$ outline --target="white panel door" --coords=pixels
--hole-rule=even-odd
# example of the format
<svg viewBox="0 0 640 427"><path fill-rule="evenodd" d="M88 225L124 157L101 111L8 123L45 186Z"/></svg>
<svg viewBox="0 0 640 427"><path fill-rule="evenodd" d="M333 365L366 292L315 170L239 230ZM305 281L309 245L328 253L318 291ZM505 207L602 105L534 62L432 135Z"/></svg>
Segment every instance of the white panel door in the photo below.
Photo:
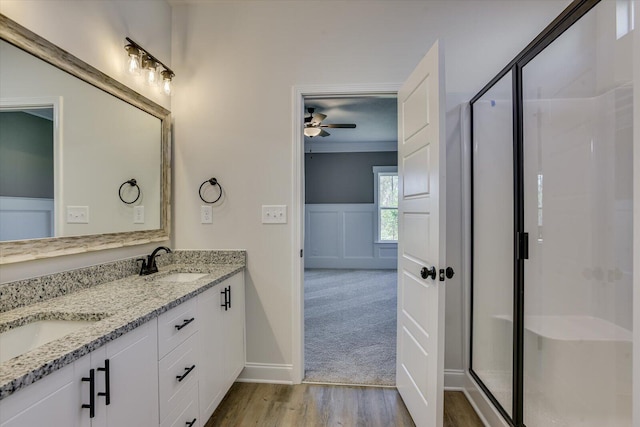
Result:
<svg viewBox="0 0 640 427"><path fill-rule="evenodd" d="M439 427L443 425L444 337L444 282L439 282L438 270L445 267L445 185L444 68L442 51L437 41L403 85L398 94L399 237L397 362L396 381L398 390L417 426ZM426 279L424 273L433 271Z"/></svg>

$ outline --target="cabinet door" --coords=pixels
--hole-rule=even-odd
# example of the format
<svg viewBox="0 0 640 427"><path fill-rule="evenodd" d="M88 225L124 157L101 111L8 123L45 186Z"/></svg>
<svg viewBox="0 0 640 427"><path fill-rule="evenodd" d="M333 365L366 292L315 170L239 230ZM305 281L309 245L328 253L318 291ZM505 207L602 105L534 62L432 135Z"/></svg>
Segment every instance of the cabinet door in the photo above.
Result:
<svg viewBox="0 0 640 427"><path fill-rule="evenodd" d="M199 328L200 349L199 396L200 419L205 421L209 418L224 395L224 384L225 380L223 367L223 316L224 310L221 306L224 301L224 289L226 285L226 281L214 287L197 296L197 313L200 320Z"/></svg>
<svg viewBox="0 0 640 427"><path fill-rule="evenodd" d="M107 427L124 427L155 426L159 425L158 390L157 333L157 323L155 319L144 324L106 345L106 358L109 362L110 405L105 405L105 398L98 397L98 410L106 408ZM92 360L93 365L104 366L104 360Z"/></svg>
<svg viewBox="0 0 640 427"><path fill-rule="evenodd" d="M225 336L224 348L225 384L227 388L235 381L245 365L245 306L244 283L244 276L242 272L225 281L225 285L230 287L230 306L227 312L223 312L225 318L223 323Z"/></svg>
<svg viewBox="0 0 640 427"><path fill-rule="evenodd" d="M88 387L86 393L83 393L83 385L81 381L82 374L75 368L86 358L84 365L89 366L89 356L88 355L75 363L68 365L33 384L13 394L0 402L0 427L36 427L47 426L84 427L83 420L89 423L89 414L88 409L83 409L80 402L89 403Z"/></svg>

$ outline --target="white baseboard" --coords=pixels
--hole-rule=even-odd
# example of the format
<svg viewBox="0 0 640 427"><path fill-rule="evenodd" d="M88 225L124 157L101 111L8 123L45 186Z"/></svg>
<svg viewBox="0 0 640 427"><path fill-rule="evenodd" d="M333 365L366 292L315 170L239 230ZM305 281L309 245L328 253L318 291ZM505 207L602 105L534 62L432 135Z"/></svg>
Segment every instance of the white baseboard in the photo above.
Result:
<svg viewBox="0 0 640 427"><path fill-rule="evenodd" d="M444 389L451 391L460 391L464 390L465 384L465 373L463 370L445 369L444 376Z"/></svg>
<svg viewBox="0 0 640 427"><path fill-rule="evenodd" d="M259 383L288 384L293 384L293 366L290 364L277 364L255 363L246 363L245 367L236 381L240 382Z"/></svg>

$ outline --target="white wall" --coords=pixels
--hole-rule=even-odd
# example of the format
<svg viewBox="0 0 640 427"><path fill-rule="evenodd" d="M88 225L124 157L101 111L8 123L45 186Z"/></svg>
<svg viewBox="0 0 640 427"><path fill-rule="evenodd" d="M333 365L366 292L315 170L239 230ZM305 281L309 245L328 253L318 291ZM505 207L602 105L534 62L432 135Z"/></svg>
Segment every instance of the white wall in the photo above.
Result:
<svg viewBox="0 0 640 427"><path fill-rule="evenodd" d="M540 32L570 1L447 1L421 2L407 1L371 2L289 2L285 1L200 3L173 7L173 61L179 78L172 104L175 117L175 243L177 248L243 248L248 250L247 293L247 361L282 373L273 376L287 381L293 359L292 336L293 301L292 260L292 230L290 225L261 225L260 204L291 204L294 196L292 192L292 88L297 85L327 85L401 83L438 37L444 41L447 61L447 91L468 99L487 82ZM217 177L225 188L225 202L214 210L213 225L199 225L200 203L197 192L200 183L213 175ZM461 351L456 357L446 359L450 369L461 368L463 355ZM462 326L462 299L459 293L460 302L456 316ZM452 335L460 340L462 330Z"/></svg>
<svg viewBox="0 0 640 427"><path fill-rule="evenodd" d="M170 108L170 98L153 89L141 85L136 79L125 72L125 54L124 49L125 37L130 37L147 49L156 57L171 66L171 8L166 0L88 0L84 1L68 0L1 0L0 5L0 12L15 21L115 79L128 86L166 108Z"/></svg>
<svg viewBox="0 0 640 427"><path fill-rule="evenodd" d="M0 12L112 77L128 85L166 108L170 108L170 98L142 86L124 74L124 37L129 36L140 43L161 59L170 62L171 52L171 8L166 1L146 0L128 1L108 0L100 1L48 0L1 0ZM114 260L149 253L157 244L146 245L5 265L1 267L0 282L7 282Z"/></svg>

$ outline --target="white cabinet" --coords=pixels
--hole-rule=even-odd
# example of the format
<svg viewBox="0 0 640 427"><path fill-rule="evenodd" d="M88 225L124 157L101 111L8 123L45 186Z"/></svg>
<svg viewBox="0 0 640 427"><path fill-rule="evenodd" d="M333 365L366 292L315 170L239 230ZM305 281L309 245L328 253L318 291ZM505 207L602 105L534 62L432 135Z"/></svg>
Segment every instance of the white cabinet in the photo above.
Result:
<svg viewBox="0 0 640 427"><path fill-rule="evenodd" d="M245 322L244 275L239 273L218 285L199 295L197 301L200 320L200 375L199 386L200 418L205 421L209 418L245 365L245 336L244 332Z"/></svg>
<svg viewBox="0 0 640 427"><path fill-rule="evenodd" d="M241 273L224 282L229 288L229 306L227 311L223 312L224 338L224 344L225 354L223 362L225 372L227 373L226 382L225 393L233 383L241 372L245 365L245 304L244 277Z"/></svg>
<svg viewBox="0 0 640 427"><path fill-rule="evenodd" d="M0 427L32 427L49 426L80 427L126 427L158 425L157 329L155 321L150 321L68 365L0 402Z"/></svg>
<svg viewBox="0 0 640 427"><path fill-rule="evenodd" d="M198 394L198 387L196 382L190 389L186 391L185 395L174 411L169 414L166 419L162 422L161 427L201 427L207 420L202 421L199 417Z"/></svg>
<svg viewBox="0 0 640 427"><path fill-rule="evenodd" d="M81 383L79 379L82 374L77 372L75 363L66 366L22 390L15 393L0 401L0 427L26 427L57 426L80 427L85 410L81 408ZM86 359L88 364L90 356L88 355L79 360Z"/></svg>
<svg viewBox="0 0 640 427"><path fill-rule="evenodd" d="M220 368L223 363L222 341L223 331L223 309L221 305L221 293L227 281L206 291L197 297L197 305L199 316L201 320L200 342L200 362L199 403L201 419L205 421L209 418L224 395L223 391L225 380L224 372Z"/></svg>
<svg viewBox="0 0 640 427"><path fill-rule="evenodd" d="M245 319L244 274L238 273L230 278L114 340L42 379L0 401L0 427L39 427L43 426L86 427L123 427L182 426L201 427L206 423L245 365Z"/></svg>
<svg viewBox="0 0 640 427"><path fill-rule="evenodd" d="M104 346L106 351L106 359L97 361L96 367L104 367L105 360L109 360L110 380L110 405L104 405L106 397L98 396L98 413L101 407L105 409L106 415L106 427L120 427L151 426L158 425L158 392L157 359L157 331L156 322L152 320ZM93 363L95 353L91 356Z"/></svg>
<svg viewBox="0 0 640 427"><path fill-rule="evenodd" d="M198 329L201 322L201 317L196 309L196 299L192 298L158 317L158 338L159 356L158 367L159 389L159 404L160 422L162 426L184 426L199 427L201 423L198 414L198 403L197 394L200 371L199 350L200 343Z"/></svg>

